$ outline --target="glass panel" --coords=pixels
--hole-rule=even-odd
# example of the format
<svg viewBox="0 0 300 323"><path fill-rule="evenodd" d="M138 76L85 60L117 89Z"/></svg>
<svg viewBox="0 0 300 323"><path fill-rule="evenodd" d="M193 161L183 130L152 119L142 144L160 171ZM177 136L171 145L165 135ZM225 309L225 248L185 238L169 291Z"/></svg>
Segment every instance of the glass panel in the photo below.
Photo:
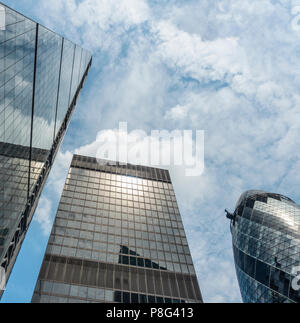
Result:
<svg viewBox="0 0 300 323"><path fill-rule="evenodd" d="M33 84L34 61L36 24L30 20L15 12L5 7L6 24L4 30L0 30L0 262L7 251L8 245L12 239L18 225L26 204L28 189L31 121Z"/></svg>
<svg viewBox="0 0 300 323"><path fill-rule="evenodd" d="M120 302L156 302L157 298L169 297L170 302L179 302L179 299L201 301L201 295L196 276L189 274L187 263L193 268L190 253L180 217L170 217L168 213L145 212L145 205L167 205L174 195L172 187L156 181L149 181L124 175L127 171L126 166L120 167L115 167L99 164L96 159L80 156L74 156L60 204L56 222L56 228L52 233L49 244L65 246L71 245L70 237L74 237L74 228L78 228L76 251L75 258L83 260L82 272L73 283L94 288L99 287L105 289L105 300ZM62 270L55 280L67 282L70 275L68 267L64 276ZM147 169L140 167L141 176L148 176ZM160 177L166 179L165 171L160 171ZM57 235L66 237L60 241L56 239ZM150 190L154 193L151 196L147 194ZM89 297L93 298L94 289ZM95 301L100 301L95 294ZM68 210L72 211L71 217ZM177 208L175 201L173 206ZM131 202L131 208L127 207ZM120 174L116 175L117 170Z"/></svg>
<svg viewBox="0 0 300 323"><path fill-rule="evenodd" d="M56 34L41 26L39 26L38 46L37 57L36 85L35 94L34 120L33 127L33 147L36 148L48 150L51 148L53 141L57 98L58 88L59 74L61 54L62 38Z"/></svg>
<svg viewBox="0 0 300 323"><path fill-rule="evenodd" d="M61 71L60 81L59 98L57 111L57 115L55 135L56 136L65 117L65 115L69 107L70 103L70 94L72 74L73 69L73 65L75 46L74 44L67 40L64 40L63 53Z"/></svg>
<svg viewBox="0 0 300 323"><path fill-rule="evenodd" d="M76 91L79 84L80 68L82 52L82 49L78 46L76 46L74 63L72 80L71 97L71 101L74 96Z"/></svg>

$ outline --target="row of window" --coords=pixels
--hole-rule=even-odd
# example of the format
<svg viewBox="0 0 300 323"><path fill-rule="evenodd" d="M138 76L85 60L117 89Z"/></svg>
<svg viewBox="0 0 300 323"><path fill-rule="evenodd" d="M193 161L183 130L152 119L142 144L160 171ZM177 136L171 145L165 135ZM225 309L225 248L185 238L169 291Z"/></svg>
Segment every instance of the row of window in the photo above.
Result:
<svg viewBox="0 0 300 323"><path fill-rule="evenodd" d="M144 216L121 214L121 217L119 219L119 215L114 212L102 211L99 216L95 216L77 213L58 211L56 218L59 218L71 221L81 222L90 225L106 225L126 228L136 230L141 230L146 231L145 224L163 227L177 229L181 232L184 228L180 216L176 221L169 218L165 220L163 216L164 215L157 217L157 213L147 212L145 218Z"/></svg>
<svg viewBox="0 0 300 323"><path fill-rule="evenodd" d="M45 280L71 284L88 286L98 288L102 288L131 291L136 293L160 295L173 298L201 299L201 295L198 284L197 279L195 275L184 274L180 272L174 272L163 270L157 270L146 268L125 266L120 264L115 264L99 261L94 261L82 259L50 255L46 254L40 271L39 280Z"/></svg>
<svg viewBox="0 0 300 323"><path fill-rule="evenodd" d="M175 194L173 190L167 190L137 186L138 187L129 187L128 188L129 184L125 184L121 187L109 184L110 185L104 185L101 183L95 183L79 182L79 181L71 183L71 181L67 179L65 187L66 190L75 191L83 193L89 192L91 194L97 195L101 194L122 193L127 194L130 196L141 196L152 197L152 198L156 196L165 199L175 198Z"/></svg>
<svg viewBox="0 0 300 323"><path fill-rule="evenodd" d="M62 202L75 205L84 206L86 202L91 204L91 206L86 205L86 206L101 209L103 204L107 204L132 207L147 209L153 209L155 205L165 207L172 208L178 212L178 206L175 198L166 199L166 197L157 195L152 197L147 193L148 197L130 195L118 193L111 193L103 191L98 191L90 189L87 189L88 193L78 193L66 190L64 192L62 198Z"/></svg>
<svg viewBox="0 0 300 323"><path fill-rule="evenodd" d="M240 250L234 247L234 251L235 261L238 267L248 275L256 280L260 283L289 298L296 302L300 302L300 290L298 291L294 290L291 285L291 282L294 277L285 272L281 270L280 264L277 264L277 268L271 266L265 263L246 254Z"/></svg>
<svg viewBox="0 0 300 323"><path fill-rule="evenodd" d="M150 242L153 241L152 246L155 247L155 242L160 243L179 246L187 246L187 239L172 235L145 232L141 237L136 238L140 232L132 230L132 236L115 236L115 232L114 227L107 227L107 231L104 227L101 233L90 231L85 231L63 227L55 226L53 229L53 235L57 235L62 236L73 238L80 238L86 240L101 241L105 243L111 244L115 244L120 245L120 242L125 245L129 245L134 246L141 248L151 248ZM161 248L159 244L156 248ZM175 247L173 249L177 250ZM142 238L145 237L145 239Z"/></svg>
<svg viewBox="0 0 300 323"><path fill-rule="evenodd" d="M186 300L180 299L165 298L165 297L120 291L116 291L105 289L101 289L82 286L71 285L59 283L55 283L44 281L39 281L34 295L32 301L34 303L49 303L53 302L62 303L72 303L72 298L79 298L85 301L109 302L124 303L186 303ZM63 295L65 298L59 298L58 295Z"/></svg>
<svg viewBox="0 0 300 323"><path fill-rule="evenodd" d="M145 186L134 185L123 183L119 185L115 185L119 182L93 183L85 182L68 180L67 178L65 189L69 189L71 191L86 192L87 189L94 194L101 194L102 192L106 194L117 193L123 193L131 195L149 196L152 197L156 196L160 196L165 199L175 198L175 194L173 189L161 189Z"/></svg>
<svg viewBox="0 0 300 323"><path fill-rule="evenodd" d="M169 259L161 257L156 251L151 251L150 254L152 261L144 258L138 257L129 256L110 253L107 251L105 252L88 250L86 249L57 246L58 245L49 244L46 253L48 254L61 256L72 257L83 259L90 260L105 262L115 264L121 264L130 266L134 266L143 268L162 269L167 269L171 271L182 273L191 274L195 274L194 266L192 264L189 260L189 265L185 259L178 259L178 256L173 254L172 256L176 256L177 259L173 258ZM184 254L180 256L184 258Z"/></svg>
<svg viewBox="0 0 300 323"><path fill-rule="evenodd" d="M104 187L109 187L108 191L109 190L116 189L121 189L121 188L130 190L136 192L136 191L143 192L147 192L174 196L175 194L171 184L166 184L159 182L155 182L151 185L134 184L139 180L132 178L128 177L128 180L124 181L110 180L101 178L93 177L81 177L72 175L68 175L66 182L67 185L76 186L87 187L97 189L104 189Z"/></svg>
<svg viewBox="0 0 300 323"><path fill-rule="evenodd" d="M62 196L61 203L68 204L72 205L73 207L77 206L78 208L82 207L87 208L92 208L100 210L105 209L103 210L108 210L120 212L124 212L134 214L134 210L138 209L153 210L162 211L168 213L174 213L177 208L177 202L162 202L156 201L159 203L151 203L150 199L142 202L132 201L125 199L126 200L104 198L98 197L97 202L89 200L83 200L75 198L74 199L65 197ZM85 213L96 212L91 210L87 209Z"/></svg>
<svg viewBox="0 0 300 323"><path fill-rule="evenodd" d="M237 276L240 284L242 296L244 303L292 303L292 301L276 292L261 284L246 274L237 267Z"/></svg>
<svg viewBox="0 0 300 323"><path fill-rule="evenodd" d="M97 210L98 209L87 208L61 203L60 202L59 209L60 211L64 211L74 213L84 214L88 215L113 218L113 219L126 220L144 223L147 223L146 217L150 216L159 218L167 220L176 221L180 222L181 220L180 214L177 210L170 212L165 212L154 210L150 211L150 210L137 209L127 208L126 207L122 208L113 206L110 208L109 204L105 205L105 209L101 209Z"/></svg>
<svg viewBox="0 0 300 323"><path fill-rule="evenodd" d="M276 231L273 229L251 222L243 217L239 222L238 231L233 235L234 243L241 249L256 257L266 260L266 256L274 257L268 262L273 263L276 255L281 262L283 266L290 264L300 259L300 240L286 234L286 232Z"/></svg>
<svg viewBox="0 0 300 323"><path fill-rule="evenodd" d="M146 239L155 240L154 235L156 233L165 235L185 237L185 233L183 229L179 229L170 227L148 224L136 223L124 221L125 223L121 223L121 221L117 221L113 224L106 225L104 221L99 224L67 220L60 218L56 218L55 225L66 228L69 228L85 230L101 233L111 233L115 235L121 236L137 237L142 236ZM138 231L140 231L146 232L144 233Z"/></svg>
<svg viewBox="0 0 300 323"><path fill-rule="evenodd" d="M60 232L53 231L49 241L51 243L73 247L83 247L89 249L93 249L98 250L118 253L121 245L129 246L133 249L149 250L152 250L160 252L179 254L189 254L189 249L187 244L183 245L184 244L169 243L168 241L162 242L165 240L156 241L154 236L154 241L147 239L136 239L134 238L128 239L128 237L122 237L111 235L99 235L94 234L94 241L84 234L89 232L81 231L80 234L80 238L68 237L68 233L64 236L59 234Z"/></svg>
<svg viewBox="0 0 300 323"><path fill-rule="evenodd" d="M107 173L100 171L96 171L79 168L72 167L69 173L68 178L72 178L77 179L81 181L91 182L95 182L101 179L112 181L119 182L148 187L152 187L168 189L172 189L172 184L154 180L149 180L136 177Z"/></svg>
<svg viewBox="0 0 300 323"><path fill-rule="evenodd" d="M120 245L124 245L132 247L134 249L144 249L145 251L149 249L160 251L182 254L189 254L189 250L186 239L178 241L175 241L174 236L160 235L154 235L150 234L139 236L137 230L135 233L137 238L131 238L124 236L116 236L112 234L100 234L84 231L60 228L55 227L50 238L50 242L58 244L64 244L68 246L75 247L79 245L91 246L95 249L99 248L101 250L109 250L109 252L118 251Z"/></svg>
<svg viewBox="0 0 300 323"><path fill-rule="evenodd" d="M77 191L65 190L63 193L62 198L70 199L67 203L71 203L70 200L76 201L77 199L85 201L90 201L95 203L92 207L97 207L97 202L104 203L129 206L133 206L133 203L137 203L154 204L177 208L176 198L173 196L159 194L153 193L149 193L137 192L137 194L127 194L127 191L120 189L119 192L113 192L88 188L86 194L80 193L75 192Z"/></svg>
<svg viewBox="0 0 300 323"><path fill-rule="evenodd" d="M94 158L74 155L71 166L74 167L86 170L98 171L99 172L118 175L123 176L151 180L168 183L171 183L169 172L166 170L138 165L126 164L121 165L117 163L113 162L107 162L107 160L101 160Z"/></svg>

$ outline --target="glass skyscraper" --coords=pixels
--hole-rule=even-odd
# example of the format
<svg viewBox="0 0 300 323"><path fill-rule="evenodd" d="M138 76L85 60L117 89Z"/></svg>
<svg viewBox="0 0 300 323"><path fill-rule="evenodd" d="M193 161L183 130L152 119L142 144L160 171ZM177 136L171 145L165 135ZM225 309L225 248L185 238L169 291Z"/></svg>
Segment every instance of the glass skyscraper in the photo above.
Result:
<svg viewBox="0 0 300 323"><path fill-rule="evenodd" d="M170 177L167 170L117 163L113 165L109 162L92 158L74 155L65 185L32 300L33 303L68 302L167 303L202 302L202 299L193 263Z"/></svg>
<svg viewBox="0 0 300 323"><path fill-rule="evenodd" d="M91 54L73 43L0 3L0 153L0 264L5 270L8 278L31 220L44 184L68 125L80 91L82 87L91 63Z"/></svg>
<svg viewBox="0 0 300 323"><path fill-rule="evenodd" d="M287 197L278 194L268 193L260 191L247 191L240 198L236 206L234 214L227 213L227 217L231 219L231 228L233 240L233 246L236 270L243 301L247 303L300 303L300 276L299 278L300 266L300 206Z"/></svg>

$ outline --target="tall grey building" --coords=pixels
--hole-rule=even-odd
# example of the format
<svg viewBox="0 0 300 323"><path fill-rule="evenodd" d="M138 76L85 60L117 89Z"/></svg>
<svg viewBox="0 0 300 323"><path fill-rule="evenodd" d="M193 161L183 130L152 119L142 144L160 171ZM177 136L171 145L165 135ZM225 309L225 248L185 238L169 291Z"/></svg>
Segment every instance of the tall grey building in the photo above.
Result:
<svg viewBox="0 0 300 323"><path fill-rule="evenodd" d="M231 227L233 242L233 246L236 270L243 301L247 303L299 303L300 301L300 227L300 206L288 198L278 194L268 193L260 191L247 191L240 198L236 206L234 214L227 213L231 221Z"/></svg>
<svg viewBox="0 0 300 323"><path fill-rule="evenodd" d="M203 302L172 184L167 170L131 165L114 164L87 157L74 155L65 185L54 224L33 296L32 302L105 302L128 303L170 303Z"/></svg>
<svg viewBox="0 0 300 323"><path fill-rule="evenodd" d="M30 19L0 3L0 266L5 269L7 280L9 276L31 220L44 184L68 125L79 94L91 64L91 57L90 53Z"/></svg>

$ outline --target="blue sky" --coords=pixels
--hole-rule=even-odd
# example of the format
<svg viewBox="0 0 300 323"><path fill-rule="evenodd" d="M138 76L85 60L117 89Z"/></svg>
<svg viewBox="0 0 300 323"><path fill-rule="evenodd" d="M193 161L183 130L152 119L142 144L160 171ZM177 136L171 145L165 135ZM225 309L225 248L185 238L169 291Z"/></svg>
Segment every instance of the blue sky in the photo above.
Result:
<svg viewBox="0 0 300 323"><path fill-rule="evenodd" d="M97 135L100 131L118 128L119 121L128 121L129 130L142 129L148 133L153 129L178 129L205 130L205 173L200 177L186 178L182 169L170 167L173 180L204 299L207 302L241 302L233 261L229 224L224 215L225 207L232 210L240 194L247 189L260 189L284 194L296 201L300 202L299 182L300 110L299 84L300 80L300 1L284 0L186 0L182 1L110 0L12 0L5 3L92 51L94 55L93 67L86 83L74 115L23 246L3 298L3 302L29 302L34 288L70 161L73 152L93 156L97 150Z"/></svg>

